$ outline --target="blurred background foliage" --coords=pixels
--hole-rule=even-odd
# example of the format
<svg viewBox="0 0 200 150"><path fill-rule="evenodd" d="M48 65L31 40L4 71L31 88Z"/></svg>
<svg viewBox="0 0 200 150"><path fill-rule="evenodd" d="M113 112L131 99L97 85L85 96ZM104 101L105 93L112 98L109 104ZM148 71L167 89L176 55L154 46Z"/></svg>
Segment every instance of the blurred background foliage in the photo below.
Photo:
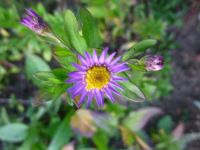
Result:
<svg viewBox="0 0 200 150"><path fill-rule="evenodd" d="M153 104L165 97L169 95L173 88L171 84L171 74L172 70L171 65L170 51L178 47L175 41L175 35L172 29L182 27L184 23L183 18L188 9L188 1L176 0L171 1L161 0L78 0L59 1L49 0L41 1L21 0L17 1L13 0L1 0L0 3L0 109L0 150L71 150L75 149L80 150L124 150L128 149L145 150L180 150L185 148L187 143L200 137L200 133L184 133L184 124L176 121L161 108ZM57 55L64 57L58 61L62 64L68 63L72 60L65 60L66 52L64 48L57 47L50 41L48 43L20 24L19 21L25 9L31 7L45 19L59 35L65 39L65 33L62 32L64 21L71 23L70 20L64 20L63 16L67 15L67 9L71 9L79 20L84 21L81 17L80 7L87 8L94 18L95 23L99 27L100 35L95 47L110 46L110 52L116 51L120 54L128 49L138 41L151 38L158 41L156 45L151 48L146 50L145 54L157 53L162 54L165 58L165 65L164 69L156 73L152 72L146 73L141 72L135 68L133 82L142 90L147 98L147 101L142 103L121 102L114 104L107 103L104 108L96 110L77 109L70 100L67 94L58 97L60 91L65 90L67 85L60 84L50 85L52 94L56 100L52 101L40 95L37 88L41 86L41 82L36 80L33 74L42 71L46 71L59 66L54 56ZM78 44L82 44L80 39L79 41L74 41L71 46L75 46L78 50ZM59 76L55 71L53 76ZM97 32L94 28L90 30ZM49 74L51 80L52 74Z"/></svg>

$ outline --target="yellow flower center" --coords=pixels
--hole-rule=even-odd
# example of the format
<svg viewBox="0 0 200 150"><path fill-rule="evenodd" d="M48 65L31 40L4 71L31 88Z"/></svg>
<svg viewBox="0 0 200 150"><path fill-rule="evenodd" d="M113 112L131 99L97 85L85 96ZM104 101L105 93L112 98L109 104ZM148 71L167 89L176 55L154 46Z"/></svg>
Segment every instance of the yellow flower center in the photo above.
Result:
<svg viewBox="0 0 200 150"><path fill-rule="evenodd" d="M95 66L87 70L86 75L86 90L88 90L88 91L92 89L101 89L106 85L109 83L110 77L110 73L107 69L106 67L102 66Z"/></svg>

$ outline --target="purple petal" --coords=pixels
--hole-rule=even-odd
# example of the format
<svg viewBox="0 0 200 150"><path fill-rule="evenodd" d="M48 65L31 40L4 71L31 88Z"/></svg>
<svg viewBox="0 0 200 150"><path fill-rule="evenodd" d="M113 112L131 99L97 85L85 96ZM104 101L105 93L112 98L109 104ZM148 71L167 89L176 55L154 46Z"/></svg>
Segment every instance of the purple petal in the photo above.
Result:
<svg viewBox="0 0 200 150"><path fill-rule="evenodd" d="M81 77L74 78L70 78L67 80L65 81L68 83L74 83L81 82L83 79L83 77L79 76Z"/></svg>
<svg viewBox="0 0 200 150"><path fill-rule="evenodd" d="M109 84L121 90L124 90L121 85L120 85L116 82L115 81L111 81Z"/></svg>
<svg viewBox="0 0 200 150"><path fill-rule="evenodd" d="M116 90L109 85L110 86L108 86L111 91L112 92L119 96L121 96L121 94Z"/></svg>
<svg viewBox="0 0 200 150"><path fill-rule="evenodd" d="M22 24L29 28L35 32L39 34L43 34L45 30L46 32L47 31L46 29L49 27L47 23L35 12L31 9L26 9L26 17L22 18L21 22L20 20L21 24Z"/></svg>
<svg viewBox="0 0 200 150"><path fill-rule="evenodd" d="M113 80L118 81L127 81L129 79L115 75L112 77Z"/></svg>
<svg viewBox="0 0 200 150"><path fill-rule="evenodd" d="M75 63L71 63L73 64L71 65L79 70L84 71L86 70L86 67L80 65Z"/></svg>
<svg viewBox="0 0 200 150"><path fill-rule="evenodd" d="M33 17L40 18L40 16L34 11L30 8L28 9L26 9L26 10L28 14L29 15Z"/></svg>
<svg viewBox="0 0 200 150"><path fill-rule="evenodd" d="M100 106L103 104L103 100L101 96L100 91L96 90L94 90L94 97L95 95L97 105Z"/></svg>
<svg viewBox="0 0 200 150"><path fill-rule="evenodd" d="M32 28L31 20L28 19L30 18L22 18L20 22L22 23L20 24L22 24L28 27L28 28Z"/></svg>
<svg viewBox="0 0 200 150"><path fill-rule="evenodd" d="M91 55L86 51L85 53L85 57L87 62L89 65L93 65L93 61Z"/></svg>
<svg viewBox="0 0 200 150"><path fill-rule="evenodd" d="M117 68L123 66L127 64L126 62L122 62L124 63L119 63L114 65L112 68Z"/></svg>
<svg viewBox="0 0 200 150"><path fill-rule="evenodd" d="M88 98L86 106L88 108L93 98L93 92L89 92L88 94Z"/></svg>
<svg viewBox="0 0 200 150"><path fill-rule="evenodd" d="M99 63L102 64L104 63L108 50L108 48L105 48L99 58Z"/></svg>
<svg viewBox="0 0 200 150"><path fill-rule="evenodd" d="M106 64L110 64L111 60L112 60L116 53L115 52L113 53L107 58L106 58L105 62Z"/></svg>
<svg viewBox="0 0 200 150"><path fill-rule="evenodd" d="M80 55L78 55L78 57L82 64L83 65L87 67L88 65L84 58Z"/></svg>
<svg viewBox="0 0 200 150"><path fill-rule="evenodd" d="M121 67L113 68L112 69L113 74L114 73L118 73L126 71L130 69L127 65L122 65Z"/></svg>
<svg viewBox="0 0 200 150"><path fill-rule="evenodd" d="M94 63L98 63L98 59L97 54L95 49L93 52L93 59Z"/></svg>
<svg viewBox="0 0 200 150"><path fill-rule="evenodd" d="M71 77L83 75L86 73L84 72L79 71L76 71L69 73L68 76Z"/></svg>
<svg viewBox="0 0 200 150"><path fill-rule="evenodd" d="M110 88L105 88L104 91L105 89L106 96L112 101L110 102L114 102L115 101L113 96L110 90L108 89Z"/></svg>
<svg viewBox="0 0 200 150"><path fill-rule="evenodd" d="M84 101L87 94L87 91L83 90L83 93L82 93L78 103L78 107L80 107L80 106Z"/></svg>
<svg viewBox="0 0 200 150"><path fill-rule="evenodd" d="M103 91L99 91L99 92L101 99L101 106L104 106L104 95Z"/></svg>
<svg viewBox="0 0 200 150"><path fill-rule="evenodd" d="M73 88L68 90L69 94L71 90L72 99L73 98L75 98L78 94L79 96L80 92L82 92L84 90L85 86L82 84L76 84L76 85L72 87Z"/></svg>
<svg viewBox="0 0 200 150"><path fill-rule="evenodd" d="M121 58L121 56L119 56L111 62L110 65L113 65L117 63Z"/></svg>
<svg viewBox="0 0 200 150"><path fill-rule="evenodd" d="M67 92L72 93L77 90L81 85L82 87L82 84L80 83L78 83L68 89Z"/></svg>

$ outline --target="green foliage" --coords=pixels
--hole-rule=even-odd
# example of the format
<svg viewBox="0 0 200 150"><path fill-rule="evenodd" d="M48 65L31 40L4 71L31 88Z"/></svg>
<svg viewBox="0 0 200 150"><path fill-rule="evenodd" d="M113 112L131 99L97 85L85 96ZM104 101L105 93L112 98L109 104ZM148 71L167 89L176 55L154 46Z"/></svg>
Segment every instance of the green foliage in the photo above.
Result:
<svg viewBox="0 0 200 150"><path fill-rule="evenodd" d="M122 60L125 61L129 59L134 58L136 55L137 57L138 52L140 52L140 53L153 46L157 43L157 41L152 39L146 39L148 40L144 40L139 42L135 44L123 55Z"/></svg>
<svg viewBox="0 0 200 150"><path fill-rule="evenodd" d="M14 4L11 8L4 8L1 4L0 9L0 27L1 25L0 32L0 66L1 70L0 75L1 80L2 80L0 84L4 84L5 83L7 78L6 77L11 74L16 74L23 70L23 67L16 65L16 61L22 61L23 57L25 57L27 53L33 54L38 53L40 53L46 61L50 61L51 59L51 55L50 46L44 43L44 41L40 40L29 30L24 28L19 22L20 19L18 11ZM5 85L0 85L0 86L4 86Z"/></svg>
<svg viewBox="0 0 200 150"><path fill-rule="evenodd" d="M69 142L69 140L72 135L71 131L69 127L69 123L71 115L71 112L68 112L68 113L60 125L57 129L57 131L52 139L52 140L48 148L48 150L60 150L65 144Z"/></svg>
<svg viewBox="0 0 200 150"><path fill-rule="evenodd" d="M140 120L144 117L145 113L146 112L141 112L143 111L139 112L132 112L126 117L124 121L124 125L129 129L133 131L137 131L138 129L138 123L142 121Z"/></svg>
<svg viewBox="0 0 200 150"><path fill-rule="evenodd" d="M25 140L26 137L28 132L28 126L24 124L20 123L14 123L12 124L8 124L4 126L0 127L0 139L4 141L11 142L20 142L24 140Z"/></svg>
<svg viewBox="0 0 200 150"><path fill-rule="evenodd" d="M64 17L65 17L65 24L64 24L67 40L68 45L73 49L77 50L79 53L83 54L84 51L87 47L85 39L79 34L79 28L78 23L75 16L74 15L70 10L67 10Z"/></svg>
<svg viewBox="0 0 200 150"><path fill-rule="evenodd" d="M148 18L140 19L133 24L133 31L137 34L141 36L143 38L150 38L158 40L163 40L161 41L165 40L162 38L165 36L166 30L166 23L161 20L156 19L152 16L151 16ZM144 25L145 23L145 27Z"/></svg>
<svg viewBox="0 0 200 150"><path fill-rule="evenodd" d="M43 95L49 98L50 99L54 99L52 100L59 98L66 90L66 89L70 86L65 83L66 78L66 74L69 72L65 69L59 68L61 69L55 69L51 71L43 72L39 72L34 75L34 79L35 79L37 83L41 83L39 85L41 88L42 95Z"/></svg>
<svg viewBox="0 0 200 150"><path fill-rule="evenodd" d="M108 138L106 134L104 133L106 132L100 131L96 133L93 137L93 141L99 150L108 150Z"/></svg>
<svg viewBox="0 0 200 150"><path fill-rule="evenodd" d="M89 11L85 9L81 9L79 13L80 15L81 21L83 25L82 29L83 35L87 43L88 47L92 48L96 48L100 47L100 46L102 42L99 34L98 28L95 21Z"/></svg>
<svg viewBox="0 0 200 150"><path fill-rule="evenodd" d="M155 149L156 150L180 150L180 148L177 141L170 135L165 133L166 132L161 131L158 135L155 135L154 139L157 140L158 143L156 144Z"/></svg>
<svg viewBox="0 0 200 150"><path fill-rule="evenodd" d="M36 72L46 71L50 71L50 68L46 62L45 62L39 57L35 55L31 54L27 54L26 56L26 60L25 62L26 66L25 67L27 75L28 78L33 80L33 74L38 73ZM37 84L39 87L40 83L41 82L36 83L38 82L34 81L36 85Z"/></svg>
<svg viewBox="0 0 200 150"><path fill-rule="evenodd" d="M188 8L187 7L187 3L183 3L183 1L181 0L176 0L170 1L166 3L166 1L164 0L153 0L150 4L149 2L151 9L152 7L153 13L156 19L161 17L166 20L171 24L173 24L177 26L179 26L183 24L183 21L181 19L177 19L177 18L181 18L184 15ZM179 11L177 14L177 9L179 6Z"/></svg>
<svg viewBox="0 0 200 150"><path fill-rule="evenodd" d="M171 117L169 116L165 116L159 120L158 125L158 129L163 130L167 133L170 133L172 130L174 124Z"/></svg>
<svg viewBox="0 0 200 150"><path fill-rule="evenodd" d="M125 99L137 102L142 102L146 99L143 93L134 83L130 82L122 82L121 84L124 89L125 90L121 93L125 96L123 96L124 98Z"/></svg>

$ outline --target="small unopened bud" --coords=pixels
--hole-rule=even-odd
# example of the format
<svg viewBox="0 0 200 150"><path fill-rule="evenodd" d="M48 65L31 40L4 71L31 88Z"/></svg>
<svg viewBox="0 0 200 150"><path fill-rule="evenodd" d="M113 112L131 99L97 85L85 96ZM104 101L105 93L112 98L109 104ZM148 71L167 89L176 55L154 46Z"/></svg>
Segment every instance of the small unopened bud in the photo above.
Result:
<svg viewBox="0 0 200 150"><path fill-rule="evenodd" d="M22 23L20 24L22 24L29 28L35 32L41 35L42 35L47 31L49 30L49 26L47 22L44 21L42 17L41 17L35 12L31 9L26 9L26 14L24 15L27 15L23 18L22 18L20 22Z"/></svg>
<svg viewBox="0 0 200 150"><path fill-rule="evenodd" d="M164 64L164 58L162 56L158 55L153 55L155 56L147 56L145 63L146 66L145 67L147 71L158 71L162 69Z"/></svg>

